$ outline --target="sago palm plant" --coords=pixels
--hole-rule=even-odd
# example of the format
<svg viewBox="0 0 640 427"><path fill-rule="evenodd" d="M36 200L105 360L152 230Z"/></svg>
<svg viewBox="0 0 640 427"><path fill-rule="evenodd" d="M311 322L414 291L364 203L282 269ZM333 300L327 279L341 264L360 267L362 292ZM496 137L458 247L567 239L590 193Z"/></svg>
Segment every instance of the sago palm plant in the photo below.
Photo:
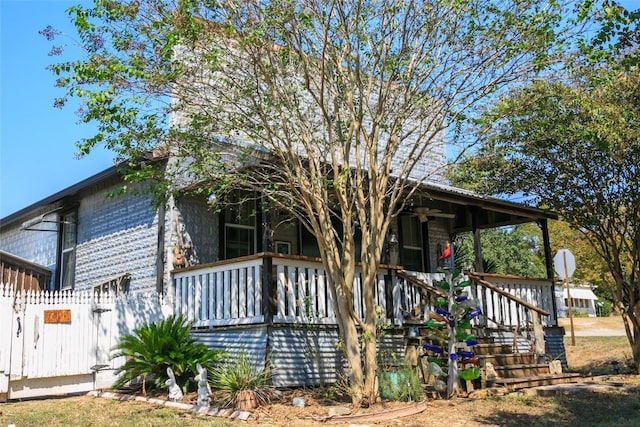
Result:
<svg viewBox="0 0 640 427"><path fill-rule="evenodd" d="M132 335L123 336L114 348L116 352L111 358L124 356L128 360L115 372L119 376L113 386L115 388L122 388L130 381L138 377L142 379L143 388L147 379L153 379L154 387L164 387L167 379L167 368L171 367L174 372L177 384L182 388L183 392L188 392L189 380L198 374L196 364L198 363L207 368L224 359L225 353L220 350L213 350L196 340L190 333L191 325L181 314L180 316L171 316L164 320L154 323L144 325L134 330Z"/></svg>

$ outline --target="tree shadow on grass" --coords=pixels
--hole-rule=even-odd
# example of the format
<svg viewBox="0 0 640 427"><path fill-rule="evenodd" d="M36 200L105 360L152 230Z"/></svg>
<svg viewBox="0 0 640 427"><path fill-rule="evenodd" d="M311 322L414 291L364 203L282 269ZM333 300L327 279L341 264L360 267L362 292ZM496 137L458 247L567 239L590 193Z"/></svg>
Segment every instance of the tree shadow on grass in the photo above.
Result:
<svg viewBox="0 0 640 427"><path fill-rule="evenodd" d="M513 399L513 409L506 409L502 408L490 415L480 417L476 420L481 423L504 426L578 426L582 427L595 426L633 427L640 425L640 393L637 389L630 391L621 391L583 391L561 394L551 397L534 397L528 398L539 403L541 398L546 400L544 413L540 414L540 410L528 410L526 406L539 406L529 404L524 400Z"/></svg>

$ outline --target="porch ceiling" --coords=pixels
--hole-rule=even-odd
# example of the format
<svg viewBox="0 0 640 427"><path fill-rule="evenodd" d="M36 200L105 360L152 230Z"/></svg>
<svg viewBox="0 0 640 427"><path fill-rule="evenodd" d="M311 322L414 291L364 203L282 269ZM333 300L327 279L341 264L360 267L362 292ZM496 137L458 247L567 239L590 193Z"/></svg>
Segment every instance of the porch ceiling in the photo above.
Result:
<svg viewBox="0 0 640 427"><path fill-rule="evenodd" d="M477 228L490 228L534 222L544 219L558 219L557 213L487 196L480 195L461 189L450 186L434 184L425 185L420 203L421 205L439 209L443 213L456 215L451 219L454 232L472 231L475 214Z"/></svg>

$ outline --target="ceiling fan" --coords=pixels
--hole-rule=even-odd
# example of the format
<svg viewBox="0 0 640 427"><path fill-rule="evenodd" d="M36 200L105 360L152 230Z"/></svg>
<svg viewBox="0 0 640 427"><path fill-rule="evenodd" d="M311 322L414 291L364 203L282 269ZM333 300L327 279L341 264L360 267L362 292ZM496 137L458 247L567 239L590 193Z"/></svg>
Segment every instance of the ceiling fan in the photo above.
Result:
<svg viewBox="0 0 640 427"><path fill-rule="evenodd" d="M443 212L439 209L430 208L426 207L415 207L411 209L411 213L418 216L422 222L426 221L430 218L438 217L443 218L453 219L456 215L452 213Z"/></svg>

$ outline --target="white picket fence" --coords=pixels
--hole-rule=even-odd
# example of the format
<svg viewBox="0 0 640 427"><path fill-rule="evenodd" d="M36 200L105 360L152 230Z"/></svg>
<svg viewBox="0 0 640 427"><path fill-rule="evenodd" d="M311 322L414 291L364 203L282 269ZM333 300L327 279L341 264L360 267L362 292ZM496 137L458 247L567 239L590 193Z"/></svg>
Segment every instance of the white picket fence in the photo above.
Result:
<svg viewBox="0 0 640 427"><path fill-rule="evenodd" d="M114 381L113 371L125 361L118 359L111 359L112 349L122 335L128 334L143 324L157 321L171 313L171 309L156 293L111 295L69 291L53 292L30 291L15 293L12 286L0 284L0 400L31 397L63 393L81 392L110 386Z"/></svg>

